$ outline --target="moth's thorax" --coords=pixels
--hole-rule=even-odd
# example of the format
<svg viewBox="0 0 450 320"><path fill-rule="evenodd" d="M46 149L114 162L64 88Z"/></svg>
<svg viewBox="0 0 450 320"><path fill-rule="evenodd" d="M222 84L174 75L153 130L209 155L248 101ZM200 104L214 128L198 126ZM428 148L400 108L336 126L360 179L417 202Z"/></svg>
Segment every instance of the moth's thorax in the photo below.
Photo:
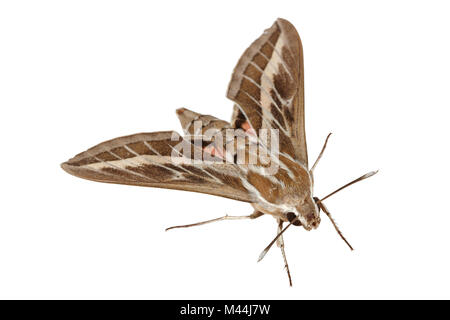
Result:
<svg viewBox="0 0 450 320"><path fill-rule="evenodd" d="M319 211L312 197L312 180L309 171L299 163L284 157L280 157L280 168L276 174L271 177L262 177L258 175L253 176L249 170L249 180L259 192L259 201L252 204L255 209L264 213L269 214L286 222L290 221L288 217L293 217L292 213L298 216L298 220L305 229L309 230L317 228L320 223Z"/></svg>

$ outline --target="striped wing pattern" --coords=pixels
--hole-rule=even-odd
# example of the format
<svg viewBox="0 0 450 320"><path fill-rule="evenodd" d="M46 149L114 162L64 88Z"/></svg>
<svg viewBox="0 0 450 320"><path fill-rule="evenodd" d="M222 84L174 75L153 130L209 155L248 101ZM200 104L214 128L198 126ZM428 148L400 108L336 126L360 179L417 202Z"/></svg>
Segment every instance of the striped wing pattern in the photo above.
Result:
<svg viewBox="0 0 450 320"><path fill-rule="evenodd" d="M62 164L62 168L70 174L86 179L102 182L164 188L198 192L220 196L246 202L251 202L255 200L253 196L244 186L242 180L242 175L238 166L220 162L193 162L185 156L173 157L173 150L177 150L177 146L193 147L190 143L174 131L143 133L118 138L101 143L77 155L68 161Z"/></svg>
<svg viewBox="0 0 450 320"><path fill-rule="evenodd" d="M293 182L295 176L286 165L294 161L307 168L307 159L303 112L303 72L302 51L300 39L294 27L287 20L279 19L244 52L235 69L226 96L236 102L231 123L209 116L201 115L183 108L176 111L187 137L183 137L173 131L134 134L100 143L62 164L62 168L69 173L82 178L102 182L174 189L210 194L247 202L255 203L266 192L275 195L272 191L280 185L284 186ZM174 150L181 145L197 152L188 137L192 135L192 123L196 120L202 120L204 125L201 129L215 128L223 131L229 128L241 128L250 135L249 126L257 133L259 129L279 129L281 163L281 171L274 177L262 177L259 166L220 161L191 161L192 157L183 152L174 155ZM224 158L219 144L212 148L201 146L200 153L207 153Z"/></svg>
<svg viewBox="0 0 450 320"><path fill-rule="evenodd" d="M231 124L235 127L244 127L244 123L249 124L256 133L262 128L279 129L280 145L280 152L284 153L297 160L307 168L308 164L304 123L304 98L302 45L298 34L294 27L287 20L279 19L257 39L250 46L241 57L235 69L228 88L227 97L235 102Z"/></svg>

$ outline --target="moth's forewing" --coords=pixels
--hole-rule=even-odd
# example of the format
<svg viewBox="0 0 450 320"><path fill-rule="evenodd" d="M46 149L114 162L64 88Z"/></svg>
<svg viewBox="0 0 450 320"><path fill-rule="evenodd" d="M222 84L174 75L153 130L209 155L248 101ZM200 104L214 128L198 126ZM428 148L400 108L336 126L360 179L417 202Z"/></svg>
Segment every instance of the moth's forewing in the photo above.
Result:
<svg viewBox="0 0 450 320"><path fill-rule="evenodd" d="M301 40L293 25L284 19L279 19L268 29L244 52L235 68L226 96L235 102L231 124L236 127L241 127L247 121L257 133L261 128L278 129L280 136L280 151L287 154L308 168L308 162L304 121L304 95L303 72L303 57Z"/></svg>
<svg viewBox="0 0 450 320"><path fill-rule="evenodd" d="M242 184L239 170L235 165L226 163L197 163L186 157L173 157L173 150L184 143L190 144L174 131L166 132L142 133L118 138L104 142L78 155L62 164L62 168L70 174L86 179L102 182L134 185L152 187L183 190L210 194L247 202L255 201L253 197Z"/></svg>

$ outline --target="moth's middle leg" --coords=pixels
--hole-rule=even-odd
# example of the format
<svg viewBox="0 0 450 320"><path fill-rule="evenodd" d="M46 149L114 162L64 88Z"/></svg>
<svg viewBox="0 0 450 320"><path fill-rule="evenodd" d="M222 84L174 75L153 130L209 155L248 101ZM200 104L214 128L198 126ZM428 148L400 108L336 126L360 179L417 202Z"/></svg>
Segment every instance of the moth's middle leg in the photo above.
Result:
<svg viewBox="0 0 450 320"><path fill-rule="evenodd" d="M265 214L259 211L255 211L253 214L244 216L231 216L227 215L217 218L209 220L199 222L191 224L174 226L165 229L166 231L177 228L185 228L202 225L214 222L225 220L232 220L251 219L255 219Z"/></svg>

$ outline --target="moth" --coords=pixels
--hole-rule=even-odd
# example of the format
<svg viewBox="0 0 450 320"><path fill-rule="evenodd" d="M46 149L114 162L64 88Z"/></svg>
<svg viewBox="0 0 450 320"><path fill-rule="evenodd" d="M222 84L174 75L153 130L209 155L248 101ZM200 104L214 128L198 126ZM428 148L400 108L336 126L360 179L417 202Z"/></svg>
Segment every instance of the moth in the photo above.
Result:
<svg viewBox="0 0 450 320"><path fill-rule="evenodd" d="M304 106L304 80L302 43L294 26L286 20L280 18L245 50L234 69L226 96L234 102L231 122L224 121L209 115L203 115L181 107L176 112L183 128L184 136L173 131L142 133L117 138L99 144L77 155L61 165L66 172L81 178L102 182L181 190L204 193L250 203L254 210L252 214L245 216L235 216L227 215L206 221L171 227L166 230L196 226L223 220L254 219L266 214L275 217L277 224L277 235L259 256L259 262L275 242L280 247L290 286L292 282L285 251L283 233L292 225L301 227L308 231L317 228L321 221L320 214L322 210L330 220L340 237L353 249L338 228L325 204L324 200L350 185L374 175L374 171L367 173L320 199L313 196L313 173L326 147L330 134L326 139L321 151L313 165L309 167L305 131Z"/></svg>

